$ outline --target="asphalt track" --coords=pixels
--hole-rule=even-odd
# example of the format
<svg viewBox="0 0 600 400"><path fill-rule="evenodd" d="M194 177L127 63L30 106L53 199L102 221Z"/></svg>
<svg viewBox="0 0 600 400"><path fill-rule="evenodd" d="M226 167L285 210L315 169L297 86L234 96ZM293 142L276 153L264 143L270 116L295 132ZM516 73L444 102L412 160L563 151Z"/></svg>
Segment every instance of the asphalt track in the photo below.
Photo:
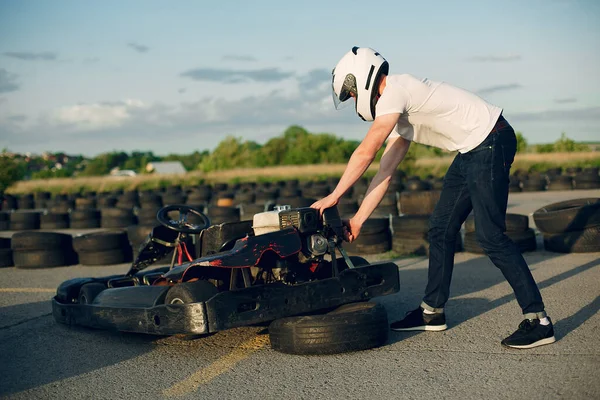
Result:
<svg viewBox="0 0 600 400"><path fill-rule="evenodd" d="M270 349L268 337L259 327L240 328L193 340L174 337L155 337L68 327L55 323L51 315L50 301L58 284L69 278L79 276L98 276L125 272L127 265L100 267L76 266L34 270L0 268L0 397L14 399L374 399L600 399L600 267L600 253L560 254L539 250L525 255L539 285L548 311L555 324L557 343L530 350L504 349L499 342L516 328L521 319L520 311L509 286L487 258L469 253L457 253L451 301L447 304L448 331L434 333L390 333L389 342L383 347L361 352L328 356L297 356L278 353ZM399 294L374 299L386 306L391 321L398 319L419 303L427 277L427 259L419 257L395 260L400 269L401 289ZM600 191L583 191L523 193L510 194L509 212L529 214L543 205L569 198L600 197ZM381 257L369 256L374 262Z"/></svg>

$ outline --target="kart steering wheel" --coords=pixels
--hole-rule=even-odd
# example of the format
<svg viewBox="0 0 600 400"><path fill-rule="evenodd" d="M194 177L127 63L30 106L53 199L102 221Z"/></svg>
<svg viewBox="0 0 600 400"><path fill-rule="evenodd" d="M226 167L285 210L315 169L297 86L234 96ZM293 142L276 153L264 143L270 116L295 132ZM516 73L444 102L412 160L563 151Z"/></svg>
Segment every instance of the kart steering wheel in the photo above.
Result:
<svg viewBox="0 0 600 400"><path fill-rule="evenodd" d="M210 219L197 208L184 205L170 205L160 209L157 214L157 220L164 226L172 230L183 233L194 234L198 234L203 230L211 226ZM197 216L202 220L203 224L192 224L187 220L189 212L190 213ZM168 217L168 213L172 211L179 211L179 220L173 220Z"/></svg>

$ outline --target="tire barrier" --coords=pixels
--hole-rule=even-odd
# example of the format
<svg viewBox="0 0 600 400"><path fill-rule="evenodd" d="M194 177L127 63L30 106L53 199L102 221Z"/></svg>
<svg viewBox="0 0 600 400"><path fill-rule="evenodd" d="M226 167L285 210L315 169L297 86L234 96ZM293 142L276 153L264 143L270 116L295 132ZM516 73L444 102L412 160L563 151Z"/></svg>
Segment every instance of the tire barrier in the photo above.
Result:
<svg viewBox="0 0 600 400"><path fill-rule="evenodd" d="M600 252L600 198L583 198L550 204L537 210L533 214L533 218L544 239L544 248L549 251L562 253L581 252Z"/></svg>
<svg viewBox="0 0 600 400"><path fill-rule="evenodd" d="M11 239L7 238L0 238L0 267L9 267L14 265L13 261L11 245Z"/></svg>
<svg viewBox="0 0 600 400"><path fill-rule="evenodd" d="M511 213L507 213L505 221L506 229L505 234L518 246L522 253L537 250L537 245L535 231L529 227L529 219L527 215ZM480 245L477 239L475 220L472 214L465 220L464 227L465 231L464 240L464 251L479 254L485 254L484 250Z"/></svg>
<svg viewBox="0 0 600 400"><path fill-rule="evenodd" d="M107 231L75 236L73 238L73 247L78 256L80 264L86 266L109 265L124 263L132 261L133 253L126 232L120 230L118 231Z"/></svg>
<svg viewBox="0 0 600 400"><path fill-rule="evenodd" d="M440 198L441 191L437 190L433 190L429 191L405 191L400 193L398 201L398 210L401 215L418 215L431 214Z"/></svg>
<svg viewBox="0 0 600 400"><path fill-rule="evenodd" d="M390 227L389 218L369 218L363 225L359 236L353 243L344 243L343 246L348 253L357 255L362 254L377 254L386 252L391 250L392 246L392 239Z"/></svg>
<svg viewBox="0 0 600 400"><path fill-rule="evenodd" d="M429 256L429 246L430 248L428 235L430 214L423 215L405 215L392 218L392 250L399 255L412 255ZM463 247L461 236L458 234L454 252L461 252Z"/></svg>
<svg viewBox="0 0 600 400"><path fill-rule="evenodd" d="M16 211L9 214L10 224L10 230L18 231L25 230L35 230L40 228L40 212Z"/></svg>
<svg viewBox="0 0 600 400"><path fill-rule="evenodd" d="M73 247L73 240L71 235L52 232L16 232L11 239L11 243L12 255L15 267L28 269L39 268L46 268L72 265L77 264L77 259Z"/></svg>

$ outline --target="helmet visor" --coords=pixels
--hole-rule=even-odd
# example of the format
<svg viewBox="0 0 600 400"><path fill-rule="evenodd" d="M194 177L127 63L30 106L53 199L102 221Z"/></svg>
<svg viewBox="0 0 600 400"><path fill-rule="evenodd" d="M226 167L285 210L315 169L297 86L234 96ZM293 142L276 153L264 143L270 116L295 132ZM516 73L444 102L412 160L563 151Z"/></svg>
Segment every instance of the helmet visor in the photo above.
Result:
<svg viewBox="0 0 600 400"><path fill-rule="evenodd" d="M334 105L337 110L344 109L353 102L347 101L352 97L356 98L358 91L357 92L356 79L353 74L348 74L345 78L343 83L339 94L337 94L333 82L332 83L332 94Z"/></svg>

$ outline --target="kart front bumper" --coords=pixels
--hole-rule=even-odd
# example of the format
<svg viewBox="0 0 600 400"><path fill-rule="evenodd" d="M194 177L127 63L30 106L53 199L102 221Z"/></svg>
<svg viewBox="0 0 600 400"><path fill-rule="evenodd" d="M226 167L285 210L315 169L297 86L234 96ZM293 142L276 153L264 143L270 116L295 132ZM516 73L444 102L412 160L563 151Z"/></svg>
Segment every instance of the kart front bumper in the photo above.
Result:
<svg viewBox="0 0 600 400"><path fill-rule="evenodd" d="M70 325L78 325L92 328L160 335L189 334L206 334L237 327L256 324L281 318L325 309L398 292L400 288L398 266L393 263L381 263L342 271L337 277L314 281L291 286L282 284L272 284L256 286L237 290L220 292L205 302L171 305L162 304L147 308L137 307L125 304L121 306L104 306L100 304L67 304L54 297L52 301L53 316L57 322Z"/></svg>

